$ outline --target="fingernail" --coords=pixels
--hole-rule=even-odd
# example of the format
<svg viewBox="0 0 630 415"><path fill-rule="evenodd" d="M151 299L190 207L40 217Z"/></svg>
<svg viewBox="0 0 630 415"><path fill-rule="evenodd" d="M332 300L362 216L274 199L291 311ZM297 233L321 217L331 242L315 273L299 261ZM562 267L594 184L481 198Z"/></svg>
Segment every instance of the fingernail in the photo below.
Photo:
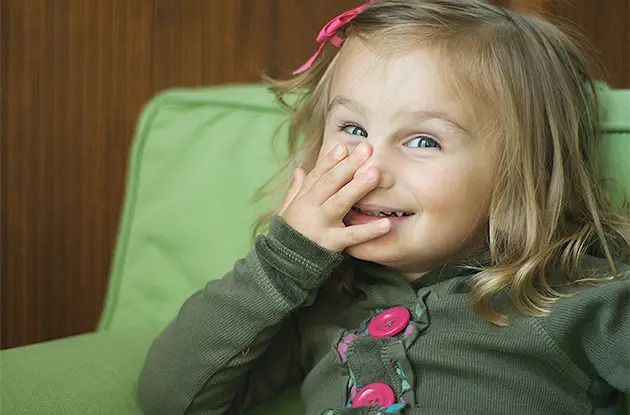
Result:
<svg viewBox="0 0 630 415"><path fill-rule="evenodd" d="M383 219L385 220L381 220L378 224L378 228L381 230L388 230L389 226L389 220L387 219Z"/></svg>
<svg viewBox="0 0 630 415"><path fill-rule="evenodd" d="M336 158L340 159L344 157L345 153L345 147L342 145L337 145L334 152Z"/></svg>
<svg viewBox="0 0 630 415"><path fill-rule="evenodd" d="M371 181L376 177L374 171L368 168L364 174L364 178L365 176L366 180Z"/></svg>
<svg viewBox="0 0 630 415"><path fill-rule="evenodd" d="M367 155L368 153L368 145L364 143L361 143L357 148L358 153L362 155Z"/></svg>

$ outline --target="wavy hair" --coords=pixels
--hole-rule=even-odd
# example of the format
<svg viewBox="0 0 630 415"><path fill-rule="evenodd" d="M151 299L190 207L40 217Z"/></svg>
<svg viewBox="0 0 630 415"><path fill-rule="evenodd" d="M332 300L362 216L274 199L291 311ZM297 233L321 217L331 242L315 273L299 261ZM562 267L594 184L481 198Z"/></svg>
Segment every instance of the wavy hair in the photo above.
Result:
<svg viewBox="0 0 630 415"><path fill-rule="evenodd" d="M630 256L630 221L628 213L614 206L598 169L598 147L600 139L600 120L597 81L603 72L587 41L577 33L532 15L521 14L477 0L382 0L371 5L343 29L342 37L359 39L369 45L384 44L395 53L423 46L438 48L448 62L445 81L475 113L479 129L490 135L498 149L497 175L491 198L488 226L490 265L476 268L471 283L473 311L491 323L504 326L510 320L491 301L498 294L506 290L512 303L522 315L539 316L548 313L551 304L565 295L550 280L551 268L560 267L570 284L602 283L617 278L616 261L627 261ZM343 44L340 51L328 45L310 69L287 80L264 79L289 113L289 156L283 167L258 193L258 198L286 192L292 171L299 166L309 172L315 164L322 142L331 79L339 55L343 53ZM328 280L326 287L338 293L354 291L352 268L347 260ZM606 259L610 270L598 278L583 265L585 254L594 252ZM254 230L255 235L278 210L273 210L261 218Z"/></svg>

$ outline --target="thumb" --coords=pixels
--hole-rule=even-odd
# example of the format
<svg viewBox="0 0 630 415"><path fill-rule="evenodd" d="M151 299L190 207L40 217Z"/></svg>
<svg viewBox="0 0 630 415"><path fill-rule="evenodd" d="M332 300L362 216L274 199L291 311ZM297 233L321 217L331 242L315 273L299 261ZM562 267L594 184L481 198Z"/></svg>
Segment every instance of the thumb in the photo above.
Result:
<svg viewBox="0 0 630 415"><path fill-rule="evenodd" d="M284 201L282 208L279 213L279 215L282 215L293 200L299 192L301 188L305 178L305 171L301 168L295 168L293 175L293 180L290 188Z"/></svg>

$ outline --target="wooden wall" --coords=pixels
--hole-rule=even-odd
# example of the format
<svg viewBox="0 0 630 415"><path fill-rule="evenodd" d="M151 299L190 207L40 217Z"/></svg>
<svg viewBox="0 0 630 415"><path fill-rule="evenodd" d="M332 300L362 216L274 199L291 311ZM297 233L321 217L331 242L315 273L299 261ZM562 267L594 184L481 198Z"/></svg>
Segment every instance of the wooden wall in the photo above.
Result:
<svg viewBox="0 0 630 415"><path fill-rule="evenodd" d="M607 0L603 1L583 0L498 0L494 2L509 8L526 12L532 12L549 17L572 28L585 33L598 52L598 57L602 62L606 71L607 81L613 86L619 88L630 88L630 0Z"/></svg>
<svg viewBox="0 0 630 415"><path fill-rule="evenodd" d="M96 327L103 302L122 202L128 153L135 121L143 104L158 91L175 86L198 86L231 82L256 81L261 70L274 75L286 74L300 64L315 50L314 38L323 23L339 12L358 4L357 0L48 0L1 0L0 106L1 262L0 304L1 308L0 349L91 331ZM603 4L585 0L561 3L540 1L496 1L509 6L527 10L532 4L546 12L559 12L587 29L602 52L613 86L630 87L628 55L628 0L610 0Z"/></svg>

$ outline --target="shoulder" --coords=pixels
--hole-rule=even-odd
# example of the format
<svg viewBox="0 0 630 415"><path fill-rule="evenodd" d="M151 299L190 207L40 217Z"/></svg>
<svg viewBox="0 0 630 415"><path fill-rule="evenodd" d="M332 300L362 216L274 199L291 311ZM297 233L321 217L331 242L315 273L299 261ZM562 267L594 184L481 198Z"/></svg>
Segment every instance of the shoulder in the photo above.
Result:
<svg viewBox="0 0 630 415"><path fill-rule="evenodd" d="M565 283L577 279L576 275L566 275L566 271L556 270L553 280L557 281L561 280L566 282L553 287L567 297L560 298L552 307L552 312L556 310L582 308L590 309L594 304L614 298L620 298L630 296L630 263L618 261L614 263L616 271L615 277L612 269L606 259L586 255L582 263L583 277L589 280L583 282Z"/></svg>
<svg viewBox="0 0 630 415"><path fill-rule="evenodd" d="M589 376L593 382L602 377L609 384L618 389L625 390L628 386L630 362L630 356L627 352L627 346L630 342L630 264L620 262L616 263L617 277L611 280L612 271L606 260L590 257L585 259L584 270L590 270L586 276L602 281L595 284L587 283L572 285L565 290L561 290L566 296L557 300L551 307L549 315L529 319L548 340L559 348L581 371Z"/></svg>
<svg viewBox="0 0 630 415"><path fill-rule="evenodd" d="M593 257L586 257L583 264L587 278L593 278L596 282L575 283L565 287L554 287L564 295L555 301L550 308L550 313L544 317L534 318L554 340L569 347L574 348L596 340L627 339L630 343L630 263L616 262L617 276L612 279L612 270L605 259Z"/></svg>
<svg viewBox="0 0 630 415"><path fill-rule="evenodd" d="M613 271L606 259L586 255L582 263L583 275L589 281L568 283L577 279L576 275L566 275L566 271L556 270L552 278L553 282L564 281L564 283L553 285L555 289L564 296L556 300L550 308L551 313L544 319L550 324L556 320L564 324L574 320L585 321L583 320L621 311L629 306L630 298L630 264L623 262L615 262L616 276L613 276Z"/></svg>

